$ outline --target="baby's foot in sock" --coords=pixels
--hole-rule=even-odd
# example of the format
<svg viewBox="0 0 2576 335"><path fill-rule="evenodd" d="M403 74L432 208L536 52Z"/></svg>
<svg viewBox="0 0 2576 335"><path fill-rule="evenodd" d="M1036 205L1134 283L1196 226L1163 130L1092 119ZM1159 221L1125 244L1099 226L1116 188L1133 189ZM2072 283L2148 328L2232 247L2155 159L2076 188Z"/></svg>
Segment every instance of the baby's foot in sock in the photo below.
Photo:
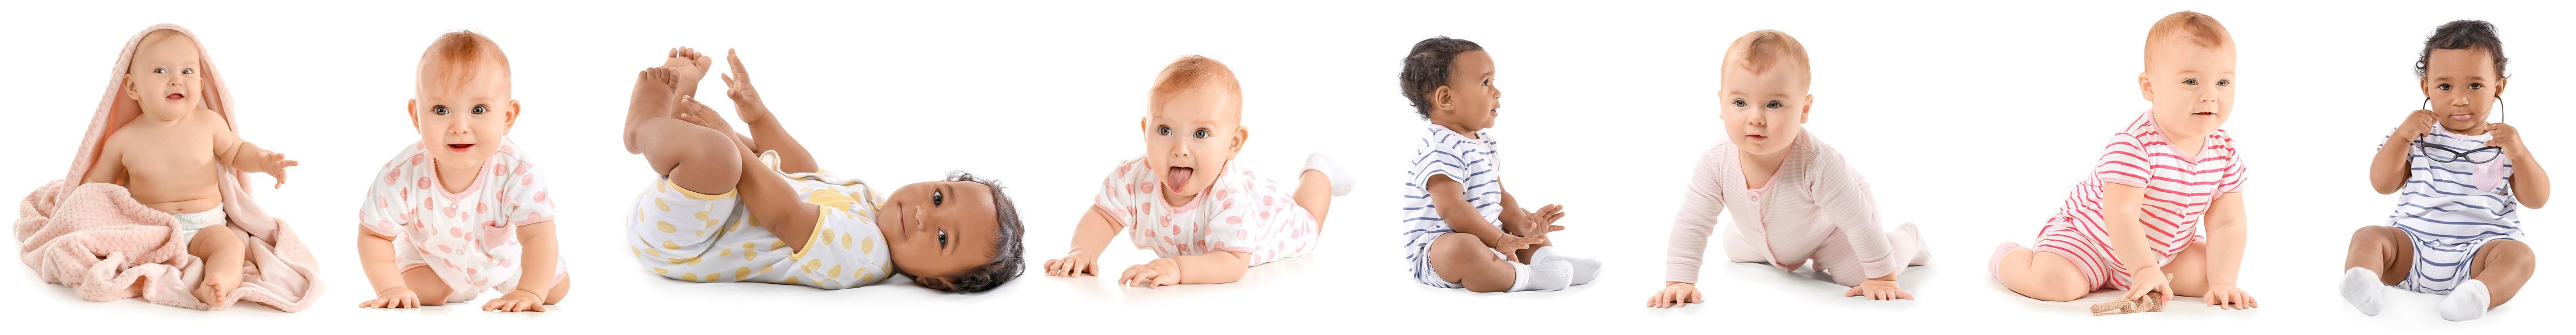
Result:
<svg viewBox="0 0 2576 335"><path fill-rule="evenodd" d="M2001 264L2005 257L2012 251L2021 248L2017 243L2009 242L2001 243L1990 257L1989 266L1990 274L1996 279L2000 280L2001 276L2000 272L2001 268Z"/></svg>
<svg viewBox="0 0 2576 335"><path fill-rule="evenodd" d="M1559 248L1552 246L1548 246L1534 250L1531 259L1532 264L1562 261L1568 263L1572 268L1570 285L1581 285L1586 284L1597 278L1601 268L1601 262L1596 259L1566 255L1561 253Z"/></svg>
<svg viewBox="0 0 2576 335"><path fill-rule="evenodd" d="M1346 195L1353 189L1354 181L1350 174L1345 171L1322 153L1311 153L1304 168L1323 173L1329 180L1333 196L1341 196Z"/></svg>
<svg viewBox="0 0 2576 335"><path fill-rule="evenodd" d="M1571 284L1573 268L1569 263L1562 261L1556 261L1514 266L1518 274L1513 287L1510 291L1555 291L1564 289Z"/></svg>
<svg viewBox="0 0 2576 335"><path fill-rule="evenodd" d="M697 92L697 85L710 70L712 63L712 58L687 47L673 48L667 55L664 67L673 68L677 79L675 87L677 94L695 96Z"/></svg>
<svg viewBox="0 0 2576 335"><path fill-rule="evenodd" d="M2361 313L2367 316L2374 316L2380 312L2381 302L2385 292L2385 288L2379 280L2379 275L2372 271L2358 267L2347 269L2343 276L2338 288L2343 298Z"/></svg>
<svg viewBox="0 0 2576 335"><path fill-rule="evenodd" d="M2488 310L2491 299L2489 291L2482 281L2471 279L2461 283L2437 304L2437 308L2443 318L2450 321L2467 321L2482 318Z"/></svg>
<svg viewBox="0 0 2576 335"><path fill-rule="evenodd" d="M646 68L639 72L637 82L631 97L629 113L625 127L623 140L629 153L639 153L634 138L638 126L649 120L670 117L673 113L679 96L675 90L677 77L671 68L663 67Z"/></svg>

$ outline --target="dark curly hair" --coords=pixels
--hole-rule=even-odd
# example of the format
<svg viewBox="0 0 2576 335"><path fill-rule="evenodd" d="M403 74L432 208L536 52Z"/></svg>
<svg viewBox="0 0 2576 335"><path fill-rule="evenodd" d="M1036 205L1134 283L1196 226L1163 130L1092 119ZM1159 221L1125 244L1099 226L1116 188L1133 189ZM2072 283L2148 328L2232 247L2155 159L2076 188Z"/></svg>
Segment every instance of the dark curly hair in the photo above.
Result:
<svg viewBox="0 0 2576 335"><path fill-rule="evenodd" d="M2439 27L2427 40L2418 60L2414 66L2415 74L2420 78L2425 77L2429 62L2430 53L2436 49L2449 50L2472 49L2482 49L2490 54L2499 78L2504 77L2507 60L2503 52L2500 40L2497 36L2494 26L2488 22L2476 20L2460 20L2447 23Z"/></svg>
<svg viewBox="0 0 2576 335"><path fill-rule="evenodd" d="M1455 56L1463 52L1482 50L1481 46L1471 41L1440 36L1420 41L1414 45L1403 61L1403 67L1399 78L1403 93L1420 117L1427 119L1433 107L1429 95L1440 87L1448 84Z"/></svg>
<svg viewBox="0 0 2576 335"><path fill-rule="evenodd" d="M962 293L974 293L992 290L1018 277L1023 271L1023 247L1022 242L1023 228L1012 201L1004 192L1004 188L992 180L979 178L970 173L959 171L951 174L945 181L962 181L979 183L990 188L996 214L997 234L991 260L968 270L941 278L947 285L939 286L927 286L934 289Z"/></svg>

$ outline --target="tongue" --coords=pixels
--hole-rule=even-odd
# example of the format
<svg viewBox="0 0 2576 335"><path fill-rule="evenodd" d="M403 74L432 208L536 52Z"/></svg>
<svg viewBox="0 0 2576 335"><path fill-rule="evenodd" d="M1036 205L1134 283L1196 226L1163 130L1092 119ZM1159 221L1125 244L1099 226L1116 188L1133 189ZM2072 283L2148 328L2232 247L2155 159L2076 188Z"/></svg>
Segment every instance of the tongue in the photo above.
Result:
<svg viewBox="0 0 2576 335"><path fill-rule="evenodd" d="M1181 192L1186 184L1191 178L1194 169L1185 167L1171 167L1166 174L1167 179L1165 183L1166 187L1175 192Z"/></svg>

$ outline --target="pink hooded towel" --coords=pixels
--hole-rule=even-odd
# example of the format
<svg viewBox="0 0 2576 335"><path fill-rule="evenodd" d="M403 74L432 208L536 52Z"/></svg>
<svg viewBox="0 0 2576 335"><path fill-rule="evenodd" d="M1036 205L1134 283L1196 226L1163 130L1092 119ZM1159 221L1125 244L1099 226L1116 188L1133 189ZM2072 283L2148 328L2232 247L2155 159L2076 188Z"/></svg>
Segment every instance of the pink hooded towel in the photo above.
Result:
<svg viewBox="0 0 2576 335"><path fill-rule="evenodd" d="M203 277L203 260L186 253L187 241L180 238L180 224L173 216L137 203L123 186L107 183L80 183L97 159L102 145L117 128L142 114L138 104L124 93L124 76L144 36L165 29L193 38L193 34L177 25L159 24L138 32L126 44L110 74L111 80L65 178L40 187L24 198L14 230L22 260L45 281L64 285L84 299L101 302L133 298L164 305L214 311L245 301L290 313L310 307L322 290L313 256L291 229L253 203L249 185L240 171L223 166L218 174L229 224L248 246L242 286L211 306L189 294ZM204 105L230 121L234 116L221 74L199 44Z"/></svg>

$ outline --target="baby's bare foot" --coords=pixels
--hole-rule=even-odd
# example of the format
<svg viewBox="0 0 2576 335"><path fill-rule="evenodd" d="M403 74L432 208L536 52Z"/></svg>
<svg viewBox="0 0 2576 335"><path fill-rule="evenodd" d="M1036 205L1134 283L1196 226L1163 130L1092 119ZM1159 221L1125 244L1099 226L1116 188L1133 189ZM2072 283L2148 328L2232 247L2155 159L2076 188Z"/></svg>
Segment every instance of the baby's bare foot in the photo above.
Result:
<svg viewBox="0 0 2576 335"><path fill-rule="evenodd" d="M673 68L678 79L676 87L679 95L695 96L697 92L697 85L711 68L713 58L686 47L672 48L666 57L665 67Z"/></svg>
<svg viewBox="0 0 2576 335"><path fill-rule="evenodd" d="M667 67L653 67L639 72L639 77L630 102L630 111L624 130L624 142L629 153L639 153L634 136L638 126L648 120L670 117L676 108L678 95L675 86L679 78L674 69Z"/></svg>
<svg viewBox="0 0 2576 335"><path fill-rule="evenodd" d="M241 279L240 262L231 262L229 268L217 268L217 262L208 262L200 285L191 291L192 295L202 302L210 306L217 305L221 300L226 298L240 285Z"/></svg>

